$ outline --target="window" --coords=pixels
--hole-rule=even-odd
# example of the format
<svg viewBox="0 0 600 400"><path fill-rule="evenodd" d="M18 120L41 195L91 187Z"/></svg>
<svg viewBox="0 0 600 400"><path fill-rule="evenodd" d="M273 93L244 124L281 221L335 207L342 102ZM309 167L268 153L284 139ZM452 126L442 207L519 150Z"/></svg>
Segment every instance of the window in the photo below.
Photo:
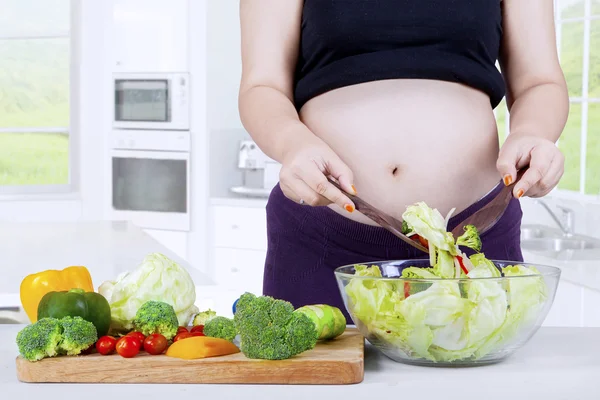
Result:
<svg viewBox="0 0 600 400"><path fill-rule="evenodd" d="M565 155L565 173L558 186L558 190L596 196L600 195L600 32L600 0L555 0L555 17L557 44L560 61L568 85L570 101L570 111L566 126L558 142L559 147ZM508 135L509 117L504 100L495 111L502 140Z"/></svg>
<svg viewBox="0 0 600 400"><path fill-rule="evenodd" d="M75 166L75 154L72 150L76 134L71 116L74 112L74 83L75 70L71 67L73 59L72 17L75 1L69 0L0 0L0 83L0 194L52 193L73 191L75 184L72 173Z"/></svg>

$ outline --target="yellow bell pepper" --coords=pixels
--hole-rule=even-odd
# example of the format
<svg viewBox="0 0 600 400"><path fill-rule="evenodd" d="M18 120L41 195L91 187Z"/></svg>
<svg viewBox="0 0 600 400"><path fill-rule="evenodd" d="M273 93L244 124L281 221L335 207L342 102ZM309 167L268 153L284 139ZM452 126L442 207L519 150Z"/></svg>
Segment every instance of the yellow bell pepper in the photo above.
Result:
<svg viewBox="0 0 600 400"><path fill-rule="evenodd" d="M82 266L71 266L61 270L48 270L26 276L21 283L20 290L20 299L24 310L32 323L37 321L37 314L39 302L46 293L54 291L67 291L74 288L80 288L87 292L94 292L94 288L91 276L87 268Z"/></svg>

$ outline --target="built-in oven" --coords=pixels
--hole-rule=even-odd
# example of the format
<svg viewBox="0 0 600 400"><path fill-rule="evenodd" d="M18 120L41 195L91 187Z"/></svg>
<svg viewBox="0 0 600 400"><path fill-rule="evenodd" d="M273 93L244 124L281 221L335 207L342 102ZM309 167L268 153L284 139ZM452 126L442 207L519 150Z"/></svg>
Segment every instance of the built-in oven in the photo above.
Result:
<svg viewBox="0 0 600 400"><path fill-rule="evenodd" d="M112 80L114 87L114 109L112 125L116 129L129 129L188 130L190 125L189 121L190 109L190 78L188 73L115 73Z"/></svg>
<svg viewBox="0 0 600 400"><path fill-rule="evenodd" d="M113 130L112 135L112 143L110 155L110 191L109 195L111 220L128 220L143 228L165 230L190 231L190 144L189 131L125 131Z"/></svg>

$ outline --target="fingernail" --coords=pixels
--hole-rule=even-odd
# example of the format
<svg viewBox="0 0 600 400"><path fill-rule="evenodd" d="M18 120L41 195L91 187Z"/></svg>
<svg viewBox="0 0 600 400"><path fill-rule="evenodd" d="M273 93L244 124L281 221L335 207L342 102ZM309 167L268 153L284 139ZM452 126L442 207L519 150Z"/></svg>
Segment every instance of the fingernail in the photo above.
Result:
<svg viewBox="0 0 600 400"><path fill-rule="evenodd" d="M524 190L523 189L519 189L517 192L517 198L521 198L523 196L524 192Z"/></svg>
<svg viewBox="0 0 600 400"><path fill-rule="evenodd" d="M354 207L350 204L345 204L344 206L345 210L349 212L350 213L352 213L354 211Z"/></svg>
<svg viewBox="0 0 600 400"><path fill-rule="evenodd" d="M354 193L355 195L357 192L357 191L354 185L352 184L351 186Z"/></svg>
<svg viewBox="0 0 600 400"><path fill-rule="evenodd" d="M503 179L504 181L505 186L509 186L512 182L512 176L508 174L506 175L505 175Z"/></svg>

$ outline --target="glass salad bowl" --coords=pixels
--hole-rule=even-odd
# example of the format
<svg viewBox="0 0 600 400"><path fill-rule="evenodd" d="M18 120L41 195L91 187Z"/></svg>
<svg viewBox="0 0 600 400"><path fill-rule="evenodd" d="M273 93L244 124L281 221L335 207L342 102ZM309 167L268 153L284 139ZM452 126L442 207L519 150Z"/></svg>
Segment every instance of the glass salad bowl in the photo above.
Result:
<svg viewBox="0 0 600 400"><path fill-rule="evenodd" d="M496 363L510 356L527 343L540 327L552 306L561 274L560 268L550 266L490 260L500 273L493 277L481 277L439 278L432 274L428 278L404 276L427 276L426 271L431 269L429 259L373 262L339 267L334 271L345 306L359 331L374 346L392 360L415 365L440 366L470 366ZM406 268L426 270L422 274L402 273Z"/></svg>

